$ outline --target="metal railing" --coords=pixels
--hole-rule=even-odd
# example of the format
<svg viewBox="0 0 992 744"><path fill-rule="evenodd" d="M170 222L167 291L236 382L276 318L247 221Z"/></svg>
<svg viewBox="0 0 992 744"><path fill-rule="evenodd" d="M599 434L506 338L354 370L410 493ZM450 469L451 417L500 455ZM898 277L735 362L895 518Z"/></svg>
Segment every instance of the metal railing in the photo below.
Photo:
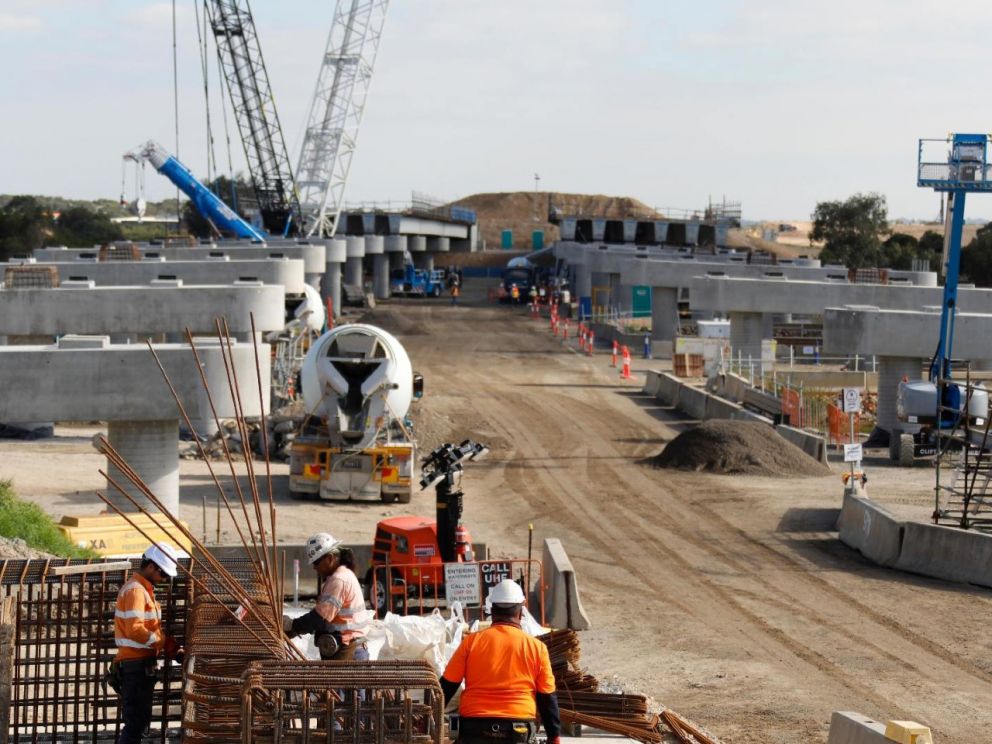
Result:
<svg viewBox="0 0 992 744"><path fill-rule="evenodd" d="M533 588L537 599L537 608L528 604L531 613L543 625L545 616L544 597L545 590L542 562L536 559L495 559L482 561L445 563L440 562L390 563L372 567L371 603L381 619L387 611L400 615L423 615L448 606L448 597L462 604L466 620L482 619L488 590L504 578L513 578L524 587L525 597ZM445 586L446 567L455 567L459 575L459 588Z"/></svg>

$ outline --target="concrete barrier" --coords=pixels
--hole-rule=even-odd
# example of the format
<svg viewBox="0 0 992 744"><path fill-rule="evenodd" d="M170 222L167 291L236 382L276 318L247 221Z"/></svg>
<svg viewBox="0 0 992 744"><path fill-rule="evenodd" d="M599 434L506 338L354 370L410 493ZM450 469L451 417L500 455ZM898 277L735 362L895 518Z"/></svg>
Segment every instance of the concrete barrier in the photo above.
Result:
<svg viewBox="0 0 992 744"><path fill-rule="evenodd" d="M901 548L895 567L905 571L946 580L992 587L992 535L945 526L912 522L906 522L904 528Z"/></svg>
<svg viewBox="0 0 992 744"><path fill-rule="evenodd" d="M893 744L893 742L885 736L885 725L858 713L847 711L834 711L831 717L828 744Z"/></svg>
<svg viewBox="0 0 992 744"><path fill-rule="evenodd" d="M786 439L797 446L812 457L825 464L828 462L827 455L827 448L826 443L823 437L783 424L775 426L777 432Z"/></svg>
<svg viewBox="0 0 992 744"><path fill-rule="evenodd" d="M664 373L659 377L656 396L661 402L674 407L678 407L680 402L680 393L684 385L679 379L670 374Z"/></svg>
<svg viewBox="0 0 992 744"><path fill-rule="evenodd" d="M645 375L645 382L642 391L645 395L656 396L658 392L659 382L659 378L662 373L655 370L648 370Z"/></svg>
<svg viewBox="0 0 992 744"><path fill-rule="evenodd" d="M753 388L746 388L743 393L741 402L770 416L781 414L782 407L782 403L780 399L773 395Z"/></svg>
<svg viewBox="0 0 992 744"><path fill-rule="evenodd" d="M707 401L711 396L703 390L687 385L682 385L679 390L677 407L684 413L691 418L703 421L706 417L707 405Z"/></svg>
<svg viewBox="0 0 992 744"><path fill-rule="evenodd" d="M707 394L705 419L744 419L743 413L748 413L738 404L714 394Z"/></svg>
<svg viewBox="0 0 992 744"><path fill-rule="evenodd" d="M896 566L901 553L906 524L900 521L878 504L862 497L845 493L842 508L837 524L840 541L857 550L868 559L877 564L890 567Z"/></svg>
<svg viewBox="0 0 992 744"><path fill-rule="evenodd" d="M559 539L555 538L547 538L544 543L542 562L545 591L544 596L545 618L546 624L554 628L580 630L590 629L591 625L582 605L573 567Z"/></svg>

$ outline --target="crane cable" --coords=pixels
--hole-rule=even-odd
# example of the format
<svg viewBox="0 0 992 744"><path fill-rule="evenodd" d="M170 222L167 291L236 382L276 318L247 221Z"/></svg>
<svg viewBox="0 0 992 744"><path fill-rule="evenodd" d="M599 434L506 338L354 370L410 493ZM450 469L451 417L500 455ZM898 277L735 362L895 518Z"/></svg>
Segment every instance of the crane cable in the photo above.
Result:
<svg viewBox="0 0 992 744"><path fill-rule="evenodd" d="M199 0L193 0L194 12L197 32L198 50L200 54L201 69L203 81L207 146L207 183L214 188L213 183L216 171L216 157L212 129L209 92L209 72L208 43L206 32L208 20L208 13L206 5L207 0L203 0L203 27L201 32L199 9Z"/></svg>
<svg viewBox="0 0 992 744"><path fill-rule="evenodd" d="M172 0L172 39L174 106L175 150L175 156L178 161L180 156L179 141L179 120L178 97L178 64L177 41L176 0ZM176 193L176 211L178 220L180 216L180 191L177 186ZM177 233L179 227L177 222Z"/></svg>

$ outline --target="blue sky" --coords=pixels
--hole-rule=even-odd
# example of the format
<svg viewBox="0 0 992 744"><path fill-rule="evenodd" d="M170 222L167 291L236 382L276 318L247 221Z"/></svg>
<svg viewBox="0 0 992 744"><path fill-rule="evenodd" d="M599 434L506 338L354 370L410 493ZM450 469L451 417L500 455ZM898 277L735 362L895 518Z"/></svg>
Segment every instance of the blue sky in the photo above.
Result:
<svg viewBox="0 0 992 744"><path fill-rule="evenodd" d="M478 191L530 190L536 170L543 189L633 196L651 205L696 208L711 196L742 200L746 218L806 219L818 200L842 198L858 191L878 191L887 197L892 218L935 216L938 197L915 186L916 139L958 131L992 132L992 104L984 86L992 2L968 0L947 4L923 0L754 0L748 3L725 0L393 0L346 195L347 200L405 200L413 189L452 199ZM122 152L150 138L174 150L171 2L132 0L4 0L0 5L0 134L0 192L55 194L83 199L119 195ZM293 163L333 9L333 0L254 0L252 6ZM180 157L196 173L206 172L205 109L192 0L178 0ZM215 140L224 141L215 70L210 79ZM161 198L174 193L164 178L148 174L148 197ZM967 216L992 216L992 197L971 199ZM221 143L216 154L226 169L226 151ZM235 141L235 169L244 162Z"/></svg>

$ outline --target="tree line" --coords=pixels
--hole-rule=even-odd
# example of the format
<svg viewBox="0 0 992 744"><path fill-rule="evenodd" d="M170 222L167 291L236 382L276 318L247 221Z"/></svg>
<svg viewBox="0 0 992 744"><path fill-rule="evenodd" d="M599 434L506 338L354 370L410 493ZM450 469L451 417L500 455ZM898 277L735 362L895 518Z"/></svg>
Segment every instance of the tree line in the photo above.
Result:
<svg viewBox="0 0 992 744"><path fill-rule="evenodd" d="M810 243L823 242L819 257L825 263L841 264L850 269L875 268L911 269L915 259L925 261L929 270L939 271L944 241L942 234L929 229L919 238L890 229L885 197L876 193L863 194L858 193L843 201L818 202L812 216L813 225L810 235ZM961 279L983 287L992 286L992 222L977 231L976 237L965 246L961 256Z"/></svg>

